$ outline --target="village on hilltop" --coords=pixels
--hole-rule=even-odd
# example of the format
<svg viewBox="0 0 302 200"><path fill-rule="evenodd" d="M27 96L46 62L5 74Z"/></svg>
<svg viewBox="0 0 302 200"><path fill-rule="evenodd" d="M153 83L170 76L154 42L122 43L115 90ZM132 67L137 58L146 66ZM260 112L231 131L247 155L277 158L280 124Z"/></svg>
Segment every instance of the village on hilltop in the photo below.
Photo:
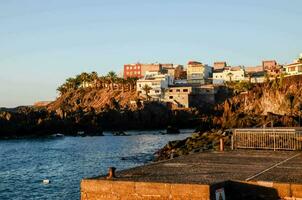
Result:
<svg viewBox="0 0 302 200"><path fill-rule="evenodd" d="M123 78L137 78L137 91L139 95L148 98L149 100L166 102L169 105L173 107L186 108L192 107L201 97L203 101L210 103L214 101L214 97L218 89L222 86L231 82L261 83L274 78L297 75L302 74L302 52L298 58L293 63L285 65L280 64L275 60L263 60L261 65L252 67L236 66L230 66L225 62L214 62L213 67L197 61L189 61L185 67L182 65L156 63L148 64L137 63L135 64L125 64L124 67Z"/></svg>

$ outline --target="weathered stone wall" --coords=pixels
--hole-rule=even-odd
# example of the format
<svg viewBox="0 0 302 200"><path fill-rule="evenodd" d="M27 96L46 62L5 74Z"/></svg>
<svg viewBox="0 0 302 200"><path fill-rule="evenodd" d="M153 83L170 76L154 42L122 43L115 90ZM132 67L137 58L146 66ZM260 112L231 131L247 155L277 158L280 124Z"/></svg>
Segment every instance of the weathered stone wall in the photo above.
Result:
<svg viewBox="0 0 302 200"><path fill-rule="evenodd" d="M81 200L152 200L176 200L180 199L185 200L210 200L210 185L185 184L178 184L158 183L142 182L120 181L95 180L91 180L86 179L81 181Z"/></svg>

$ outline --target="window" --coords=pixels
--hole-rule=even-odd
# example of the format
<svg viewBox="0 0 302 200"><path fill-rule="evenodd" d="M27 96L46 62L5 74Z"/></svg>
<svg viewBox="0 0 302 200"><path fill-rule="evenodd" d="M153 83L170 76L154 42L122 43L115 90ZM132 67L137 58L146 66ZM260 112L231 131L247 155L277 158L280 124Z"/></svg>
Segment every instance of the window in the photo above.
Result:
<svg viewBox="0 0 302 200"><path fill-rule="evenodd" d="M177 89L176 92L180 92L180 89Z"/></svg>
<svg viewBox="0 0 302 200"><path fill-rule="evenodd" d="M159 90L155 90L155 93L159 93Z"/></svg>
<svg viewBox="0 0 302 200"><path fill-rule="evenodd" d="M169 99L173 99L173 96L169 96Z"/></svg>
<svg viewBox="0 0 302 200"><path fill-rule="evenodd" d="M141 87L141 84L139 84L139 87Z"/></svg>
<svg viewBox="0 0 302 200"><path fill-rule="evenodd" d="M173 89L170 89L169 92L173 92Z"/></svg>
<svg viewBox="0 0 302 200"><path fill-rule="evenodd" d="M188 92L188 89L183 89L183 92Z"/></svg>

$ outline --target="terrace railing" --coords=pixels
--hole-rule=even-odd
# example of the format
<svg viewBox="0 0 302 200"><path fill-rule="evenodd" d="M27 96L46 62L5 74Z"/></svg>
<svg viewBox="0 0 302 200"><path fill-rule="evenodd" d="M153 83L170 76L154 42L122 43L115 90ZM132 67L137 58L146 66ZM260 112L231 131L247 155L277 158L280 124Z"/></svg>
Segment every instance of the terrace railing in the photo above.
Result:
<svg viewBox="0 0 302 200"><path fill-rule="evenodd" d="M278 150L302 150L302 129L282 128L275 128L277 129L270 128L266 128L260 129L257 128L253 129L235 129L233 133L232 142L232 149L257 149Z"/></svg>

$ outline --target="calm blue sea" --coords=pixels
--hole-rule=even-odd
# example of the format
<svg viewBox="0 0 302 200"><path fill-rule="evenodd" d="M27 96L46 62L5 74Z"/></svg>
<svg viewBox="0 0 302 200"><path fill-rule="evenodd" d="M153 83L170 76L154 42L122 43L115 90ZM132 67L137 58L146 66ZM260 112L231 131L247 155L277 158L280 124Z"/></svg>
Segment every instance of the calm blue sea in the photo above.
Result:
<svg viewBox="0 0 302 200"><path fill-rule="evenodd" d="M144 164L152 160L154 152L171 140L183 139L191 135L192 130L182 130L182 133L178 135L161 135L159 131L127 132L130 136L111 136L110 133L105 133L105 136L87 137L71 137L39 139L28 139L0 141L0 200L46 199L55 200L76 200L80 198L80 179L87 177L91 177L106 173L108 167L113 166L120 170ZM48 185L42 185L42 179L48 179L52 182Z"/></svg>

